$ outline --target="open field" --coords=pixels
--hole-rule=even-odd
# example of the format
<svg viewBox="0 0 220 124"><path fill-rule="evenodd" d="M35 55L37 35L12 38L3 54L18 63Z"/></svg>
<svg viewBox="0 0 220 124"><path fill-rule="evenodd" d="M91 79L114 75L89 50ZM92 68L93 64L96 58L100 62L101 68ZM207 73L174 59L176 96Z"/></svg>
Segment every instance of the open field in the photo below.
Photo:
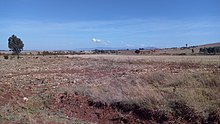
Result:
<svg viewBox="0 0 220 124"><path fill-rule="evenodd" d="M154 56L136 55L97 55L93 54L91 55L67 55L65 56L72 57L90 58L99 59L106 59L116 61L135 61L152 62L186 62L194 63L211 64L220 65L220 56L218 55L210 56L166 56L168 55L164 56L160 55L161 56Z"/></svg>
<svg viewBox="0 0 220 124"><path fill-rule="evenodd" d="M26 55L19 59L14 58L5 60L3 56L0 56L0 123L55 123L60 124L69 123L140 123L216 123L220 122L220 56L145 56L102 55L93 55L49 56L36 56Z"/></svg>

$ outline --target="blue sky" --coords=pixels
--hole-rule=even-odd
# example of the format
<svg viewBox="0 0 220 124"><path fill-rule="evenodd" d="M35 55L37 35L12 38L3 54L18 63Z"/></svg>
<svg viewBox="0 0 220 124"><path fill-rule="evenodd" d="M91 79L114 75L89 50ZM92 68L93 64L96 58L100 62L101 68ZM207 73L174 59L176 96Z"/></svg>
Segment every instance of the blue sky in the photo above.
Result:
<svg viewBox="0 0 220 124"><path fill-rule="evenodd" d="M186 43L190 45L196 45L216 42L220 42L220 0L0 0L0 49L7 49L8 37L14 34L21 38L24 42L26 50L56 50L60 49L64 50L69 49L101 47L124 48L136 47L136 48L149 46L158 47L175 47L184 46Z"/></svg>

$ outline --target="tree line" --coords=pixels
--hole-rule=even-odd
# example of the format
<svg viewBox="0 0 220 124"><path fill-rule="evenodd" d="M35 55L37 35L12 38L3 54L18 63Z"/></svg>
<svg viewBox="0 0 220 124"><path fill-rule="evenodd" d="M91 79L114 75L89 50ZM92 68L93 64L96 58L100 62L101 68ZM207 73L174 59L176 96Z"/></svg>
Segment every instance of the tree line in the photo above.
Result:
<svg viewBox="0 0 220 124"><path fill-rule="evenodd" d="M212 47L204 48L200 48L199 53L206 54L220 54L220 46L216 46L218 47Z"/></svg>

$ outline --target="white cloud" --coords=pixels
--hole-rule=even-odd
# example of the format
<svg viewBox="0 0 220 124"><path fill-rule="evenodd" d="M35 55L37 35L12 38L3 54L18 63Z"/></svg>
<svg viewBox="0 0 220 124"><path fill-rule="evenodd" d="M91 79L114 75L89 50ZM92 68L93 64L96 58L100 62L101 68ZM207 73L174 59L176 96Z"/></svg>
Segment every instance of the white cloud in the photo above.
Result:
<svg viewBox="0 0 220 124"><path fill-rule="evenodd" d="M144 44L139 45L142 47L146 47L148 45Z"/></svg>
<svg viewBox="0 0 220 124"><path fill-rule="evenodd" d="M101 40L99 39L93 38L92 41L96 43L101 43Z"/></svg>
<svg viewBox="0 0 220 124"><path fill-rule="evenodd" d="M133 47L140 48L138 47L144 48L149 46L145 44L138 44L132 43L134 44L130 43L125 44L126 47L130 47L135 48Z"/></svg>
<svg viewBox="0 0 220 124"><path fill-rule="evenodd" d="M92 38L92 40L94 43L98 43L102 44L107 45L111 42L109 41L105 41L100 39L94 38Z"/></svg>
<svg viewBox="0 0 220 124"><path fill-rule="evenodd" d="M135 47L135 45L131 44L127 44L124 46L129 47Z"/></svg>

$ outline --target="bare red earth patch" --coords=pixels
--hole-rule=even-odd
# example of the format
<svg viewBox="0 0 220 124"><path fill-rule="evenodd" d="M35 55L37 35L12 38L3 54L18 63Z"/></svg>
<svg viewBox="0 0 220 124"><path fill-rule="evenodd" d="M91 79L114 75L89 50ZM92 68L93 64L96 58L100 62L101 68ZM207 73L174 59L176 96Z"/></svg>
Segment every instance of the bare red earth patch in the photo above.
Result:
<svg viewBox="0 0 220 124"><path fill-rule="evenodd" d="M188 112L186 107L183 112L187 111L184 115L185 116L175 115L179 113L166 113L162 111L157 111L149 110L145 108L141 108L141 107L134 104L128 104L120 102L113 103L109 105L106 104L102 102L96 102L89 99L84 96L78 95L77 93L75 94L69 94L67 92L56 95L56 97L52 102L52 106L51 110L58 110L58 109L65 113L68 119L69 118L73 117L81 120L103 124L103 123L114 124L122 123L129 124L141 123L142 124L167 123L171 124L178 123L218 123L220 118L219 110L210 114L208 119L206 120L202 118L192 116L192 117L188 118ZM182 112L181 109L178 111Z"/></svg>
<svg viewBox="0 0 220 124"><path fill-rule="evenodd" d="M54 102L53 103L55 107L54 109L59 109L63 110L68 117L75 117L79 119L88 121L92 122L103 123L131 123L129 124L136 123L149 123L149 121L145 121L141 120L135 116L134 116L132 112L125 112L121 113L111 106L104 104L101 102L94 102L89 100L85 97L77 94L73 94L61 93L63 94L58 94Z"/></svg>

